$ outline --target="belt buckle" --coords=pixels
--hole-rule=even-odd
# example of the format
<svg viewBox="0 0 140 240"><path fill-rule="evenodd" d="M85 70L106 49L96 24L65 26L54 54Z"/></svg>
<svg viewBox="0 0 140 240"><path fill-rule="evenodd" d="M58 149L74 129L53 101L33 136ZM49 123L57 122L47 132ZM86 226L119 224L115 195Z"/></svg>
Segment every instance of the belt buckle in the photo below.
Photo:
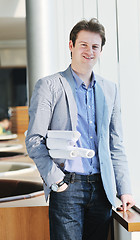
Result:
<svg viewBox="0 0 140 240"><path fill-rule="evenodd" d="M90 180L90 175L87 175L87 181L88 183L93 182L95 182L95 180Z"/></svg>

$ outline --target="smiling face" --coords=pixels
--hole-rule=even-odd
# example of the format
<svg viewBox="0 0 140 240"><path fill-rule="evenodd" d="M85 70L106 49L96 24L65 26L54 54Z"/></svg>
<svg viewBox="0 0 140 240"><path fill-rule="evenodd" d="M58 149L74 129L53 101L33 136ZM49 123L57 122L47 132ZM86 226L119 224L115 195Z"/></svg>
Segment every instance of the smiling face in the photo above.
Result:
<svg viewBox="0 0 140 240"><path fill-rule="evenodd" d="M78 33L77 38L75 44L75 46L73 46L73 44L72 40L70 40L69 45L70 50L72 54L72 62L71 66L73 70L80 73L85 74L88 72L92 72L93 67L96 63L100 55L101 51L101 45L102 41L101 37L98 33L82 30Z"/></svg>

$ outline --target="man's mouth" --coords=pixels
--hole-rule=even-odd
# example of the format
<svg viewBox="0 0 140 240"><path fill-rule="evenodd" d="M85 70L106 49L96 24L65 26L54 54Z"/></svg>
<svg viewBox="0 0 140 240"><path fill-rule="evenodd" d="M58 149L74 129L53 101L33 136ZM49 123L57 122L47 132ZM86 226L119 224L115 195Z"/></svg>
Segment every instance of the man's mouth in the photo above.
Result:
<svg viewBox="0 0 140 240"><path fill-rule="evenodd" d="M91 59L91 60L95 57L91 56L91 57L83 56L85 59Z"/></svg>

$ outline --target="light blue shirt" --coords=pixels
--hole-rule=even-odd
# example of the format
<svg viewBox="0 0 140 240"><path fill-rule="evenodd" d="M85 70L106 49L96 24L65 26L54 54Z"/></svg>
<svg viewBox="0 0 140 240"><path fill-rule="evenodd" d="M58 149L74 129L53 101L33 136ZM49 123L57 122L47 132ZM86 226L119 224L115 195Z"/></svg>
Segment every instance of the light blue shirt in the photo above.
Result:
<svg viewBox="0 0 140 240"><path fill-rule="evenodd" d="M98 155L97 150L97 143L96 122L96 116L95 99L94 86L95 88L96 81L94 77L94 73L92 73L91 83L90 84L87 88L83 81L79 78L77 74L71 69L73 77L75 82L76 100L78 114L77 127L77 131L81 132L81 136L80 138L77 142L77 146L80 147L94 150L96 155L92 158L83 158L79 157L74 159L75 160L66 160L65 165L65 170L69 172L73 172L84 175L94 174L100 172Z"/></svg>

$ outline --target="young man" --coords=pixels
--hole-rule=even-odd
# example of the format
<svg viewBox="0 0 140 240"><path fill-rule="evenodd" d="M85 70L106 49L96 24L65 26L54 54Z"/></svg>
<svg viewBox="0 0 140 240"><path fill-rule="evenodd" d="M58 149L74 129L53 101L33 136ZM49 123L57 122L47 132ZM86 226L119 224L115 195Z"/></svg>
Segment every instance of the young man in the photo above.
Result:
<svg viewBox="0 0 140 240"><path fill-rule="evenodd" d="M96 18L89 21L83 20L75 25L70 34L70 40L69 45L72 59L71 64L66 71L62 72L40 79L37 83L31 100L31 104L29 112L30 116L30 120L28 132L26 139L26 144L29 155L35 162L37 166L44 183L44 188L46 200L50 192L50 201L49 205L50 213L50 240L90 240L107 239L109 221L110 221L112 205L115 205L116 189L117 187L117 193L121 198L123 207L121 209L125 211L134 205L134 201L131 195L127 161L124 151L122 139L122 135L119 98L117 89L115 84L95 75L93 71L93 68L101 54L102 48L105 43L105 32L104 28ZM77 158L76 160L62 159L52 159L49 155L46 145L46 139L48 130L78 130L81 134L80 141L76 144L80 147L92 149L95 151L95 155L92 159L84 158Z"/></svg>

